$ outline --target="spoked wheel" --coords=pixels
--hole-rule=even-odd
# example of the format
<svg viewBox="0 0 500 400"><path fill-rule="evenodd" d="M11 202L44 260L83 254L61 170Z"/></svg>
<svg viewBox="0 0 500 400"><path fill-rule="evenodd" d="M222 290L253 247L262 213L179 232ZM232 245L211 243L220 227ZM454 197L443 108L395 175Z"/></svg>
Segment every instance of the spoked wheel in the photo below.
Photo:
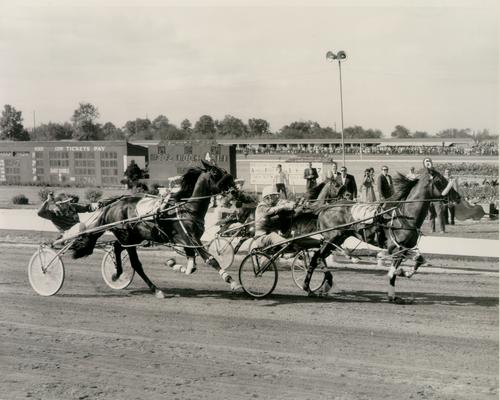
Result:
<svg viewBox="0 0 500 400"><path fill-rule="evenodd" d="M222 269L229 269L233 263L234 257L234 249L230 241L225 238L221 237L216 237L208 244L208 252L217 260L219 264Z"/></svg>
<svg viewBox="0 0 500 400"><path fill-rule="evenodd" d="M311 260L316 249L301 250L294 258L291 267L293 280L299 289L303 289L303 286ZM322 285L324 278L324 274L328 269L325 260L319 257L317 266L313 273L309 286L311 291L314 292L318 290Z"/></svg>
<svg viewBox="0 0 500 400"><path fill-rule="evenodd" d="M278 278L278 271L275 262L271 260L269 256L263 253L254 251L249 254L245 257L240 265L239 274L239 279L245 293L256 298L262 298L272 293L277 284Z"/></svg>
<svg viewBox="0 0 500 400"><path fill-rule="evenodd" d="M29 282L35 292L42 296L51 296L57 293L63 285L65 274L64 265L58 253L52 249L47 247L40 247L33 255L29 261L28 270Z"/></svg>
<svg viewBox="0 0 500 400"><path fill-rule="evenodd" d="M123 251L121 254L121 260L123 272L118 279L114 278L115 273L116 275L116 260L115 255L113 249L107 251L102 260L101 265L101 270L102 276L106 284L111 288L117 290L124 289L128 287L132 281L134 277L135 272L131 265L128 253Z"/></svg>

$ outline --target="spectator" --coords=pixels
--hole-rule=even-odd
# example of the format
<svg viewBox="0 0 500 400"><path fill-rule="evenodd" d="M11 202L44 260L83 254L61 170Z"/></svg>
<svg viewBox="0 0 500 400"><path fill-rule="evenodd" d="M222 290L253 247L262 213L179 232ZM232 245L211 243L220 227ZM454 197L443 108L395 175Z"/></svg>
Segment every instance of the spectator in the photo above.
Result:
<svg viewBox="0 0 500 400"><path fill-rule="evenodd" d="M276 172L273 177L273 184L275 185L277 193L282 193L284 198L286 199L287 197L288 175L282 170L282 168L281 164L277 164Z"/></svg>
<svg viewBox="0 0 500 400"><path fill-rule="evenodd" d="M345 197L351 200L355 200L357 197L357 187L354 176L349 174L347 174L347 168L343 165L340 170L340 177L336 179L343 185L341 186L345 188L346 193Z"/></svg>
<svg viewBox="0 0 500 400"><path fill-rule="evenodd" d="M337 169L338 167L336 162L331 162L332 166L331 170L327 172L326 179L334 180L338 180L336 179L341 176Z"/></svg>
<svg viewBox="0 0 500 400"><path fill-rule="evenodd" d="M390 197L391 197L394 192L392 177L388 174L389 168L385 165L381 168L382 172L377 179L378 196L380 201L386 201Z"/></svg>
<svg viewBox="0 0 500 400"><path fill-rule="evenodd" d="M137 182L144 177L143 172L140 168L135 162L136 161L132 160L131 161L124 173L125 178L125 184L126 182L128 188L130 189L134 187Z"/></svg>
<svg viewBox="0 0 500 400"><path fill-rule="evenodd" d="M375 184L374 173L374 168L366 168L364 175L361 189L360 198L361 202L369 203L376 202L375 190L374 189Z"/></svg>
<svg viewBox="0 0 500 400"><path fill-rule="evenodd" d="M410 169L409 173L405 176L410 180L414 180L417 179L417 176L415 172L415 168L413 165Z"/></svg>
<svg viewBox="0 0 500 400"><path fill-rule="evenodd" d="M444 217L444 224L448 224L455 225L455 205L453 204L445 204L444 207L443 211ZM453 178L451 174L449 169L445 169L444 174L444 176L447 180L452 182L452 186L454 190L458 193L459 191L459 187L458 178Z"/></svg>
<svg viewBox="0 0 500 400"><path fill-rule="evenodd" d="M304 171L304 178L306 181L306 191L308 198L310 198L311 190L316 186L317 182L318 174L317 169L312 167L312 162L308 162L308 169L307 167Z"/></svg>

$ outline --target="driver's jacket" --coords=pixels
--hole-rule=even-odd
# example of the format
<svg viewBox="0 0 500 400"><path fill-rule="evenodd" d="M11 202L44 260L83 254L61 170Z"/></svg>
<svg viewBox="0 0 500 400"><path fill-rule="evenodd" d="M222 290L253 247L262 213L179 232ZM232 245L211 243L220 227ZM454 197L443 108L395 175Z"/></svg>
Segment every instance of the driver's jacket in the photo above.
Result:
<svg viewBox="0 0 500 400"><path fill-rule="evenodd" d="M279 204L275 206L270 206L264 202L260 202L257 206L255 213L255 236L259 236L267 234L266 228L268 225L268 219L277 214L281 210L288 209L292 209L293 206L289 203Z"/></svg>

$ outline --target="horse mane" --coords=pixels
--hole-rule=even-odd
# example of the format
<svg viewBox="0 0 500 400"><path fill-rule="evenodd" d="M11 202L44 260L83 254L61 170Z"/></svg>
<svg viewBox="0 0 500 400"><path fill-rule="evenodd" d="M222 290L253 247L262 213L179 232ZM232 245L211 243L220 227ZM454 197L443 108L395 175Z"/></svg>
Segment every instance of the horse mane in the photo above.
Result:
<svg viewBox="0 0 500 400"><path fill-rule="evenodd" d="M200 167L190 167L182 176L181 182L181 186L178 192L171 196L177 201L179 201L184 198L189 198L192 194L194 190L195 185L199 177L205 170Z"/></svg>
<svg viewBox="0 0 500 400"><path fill-rule="evenodd" d="M325 180L314 187L310 189L309 190L309 200L317 199L321 191L325 185L326 184Z"/></svg>
<svg viewBox="0 0 500 400"><path fill-rule="evenodd" d="M412 189L419 181L419 179L409 179L405 176L398 172L397 173L396 177L393 179L394 191L393 195L387 199L388 202L393 201L398 201L404 199L406 199Z"/></svg>

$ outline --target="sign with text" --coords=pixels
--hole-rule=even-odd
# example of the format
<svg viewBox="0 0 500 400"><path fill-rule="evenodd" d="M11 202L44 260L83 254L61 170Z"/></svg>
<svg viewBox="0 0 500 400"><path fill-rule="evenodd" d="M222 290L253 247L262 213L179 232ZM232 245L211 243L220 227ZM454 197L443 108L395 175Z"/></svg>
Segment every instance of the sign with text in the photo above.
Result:
<svg viewBox="0 0 500 400"><path fill-rule="evenodd" d="M250 165L250 184L255 185L271 185L273 181L273 177L276 173L277 162L252 162ZM309 167L308 162L293 162L289 163L281 163L282 169L288 176L289 184L296 186L305 186L304 170ZM312 164L313 168L316 168L319 176L318 180L321 180L323 165L321 162L313 162Z"/></svg>
<svg viewBox="0 0 500 400"><path fill-rule="evenodd" d="M150 180L156 182L166 182L170 177L182 175L186 172L189 167L197 166L201 166L201 160L208 160L225 169L236 176L236 162L235 149L225 145L221 145L214 141L164 141L155 146L149 147L149 170Z"/></svg>

